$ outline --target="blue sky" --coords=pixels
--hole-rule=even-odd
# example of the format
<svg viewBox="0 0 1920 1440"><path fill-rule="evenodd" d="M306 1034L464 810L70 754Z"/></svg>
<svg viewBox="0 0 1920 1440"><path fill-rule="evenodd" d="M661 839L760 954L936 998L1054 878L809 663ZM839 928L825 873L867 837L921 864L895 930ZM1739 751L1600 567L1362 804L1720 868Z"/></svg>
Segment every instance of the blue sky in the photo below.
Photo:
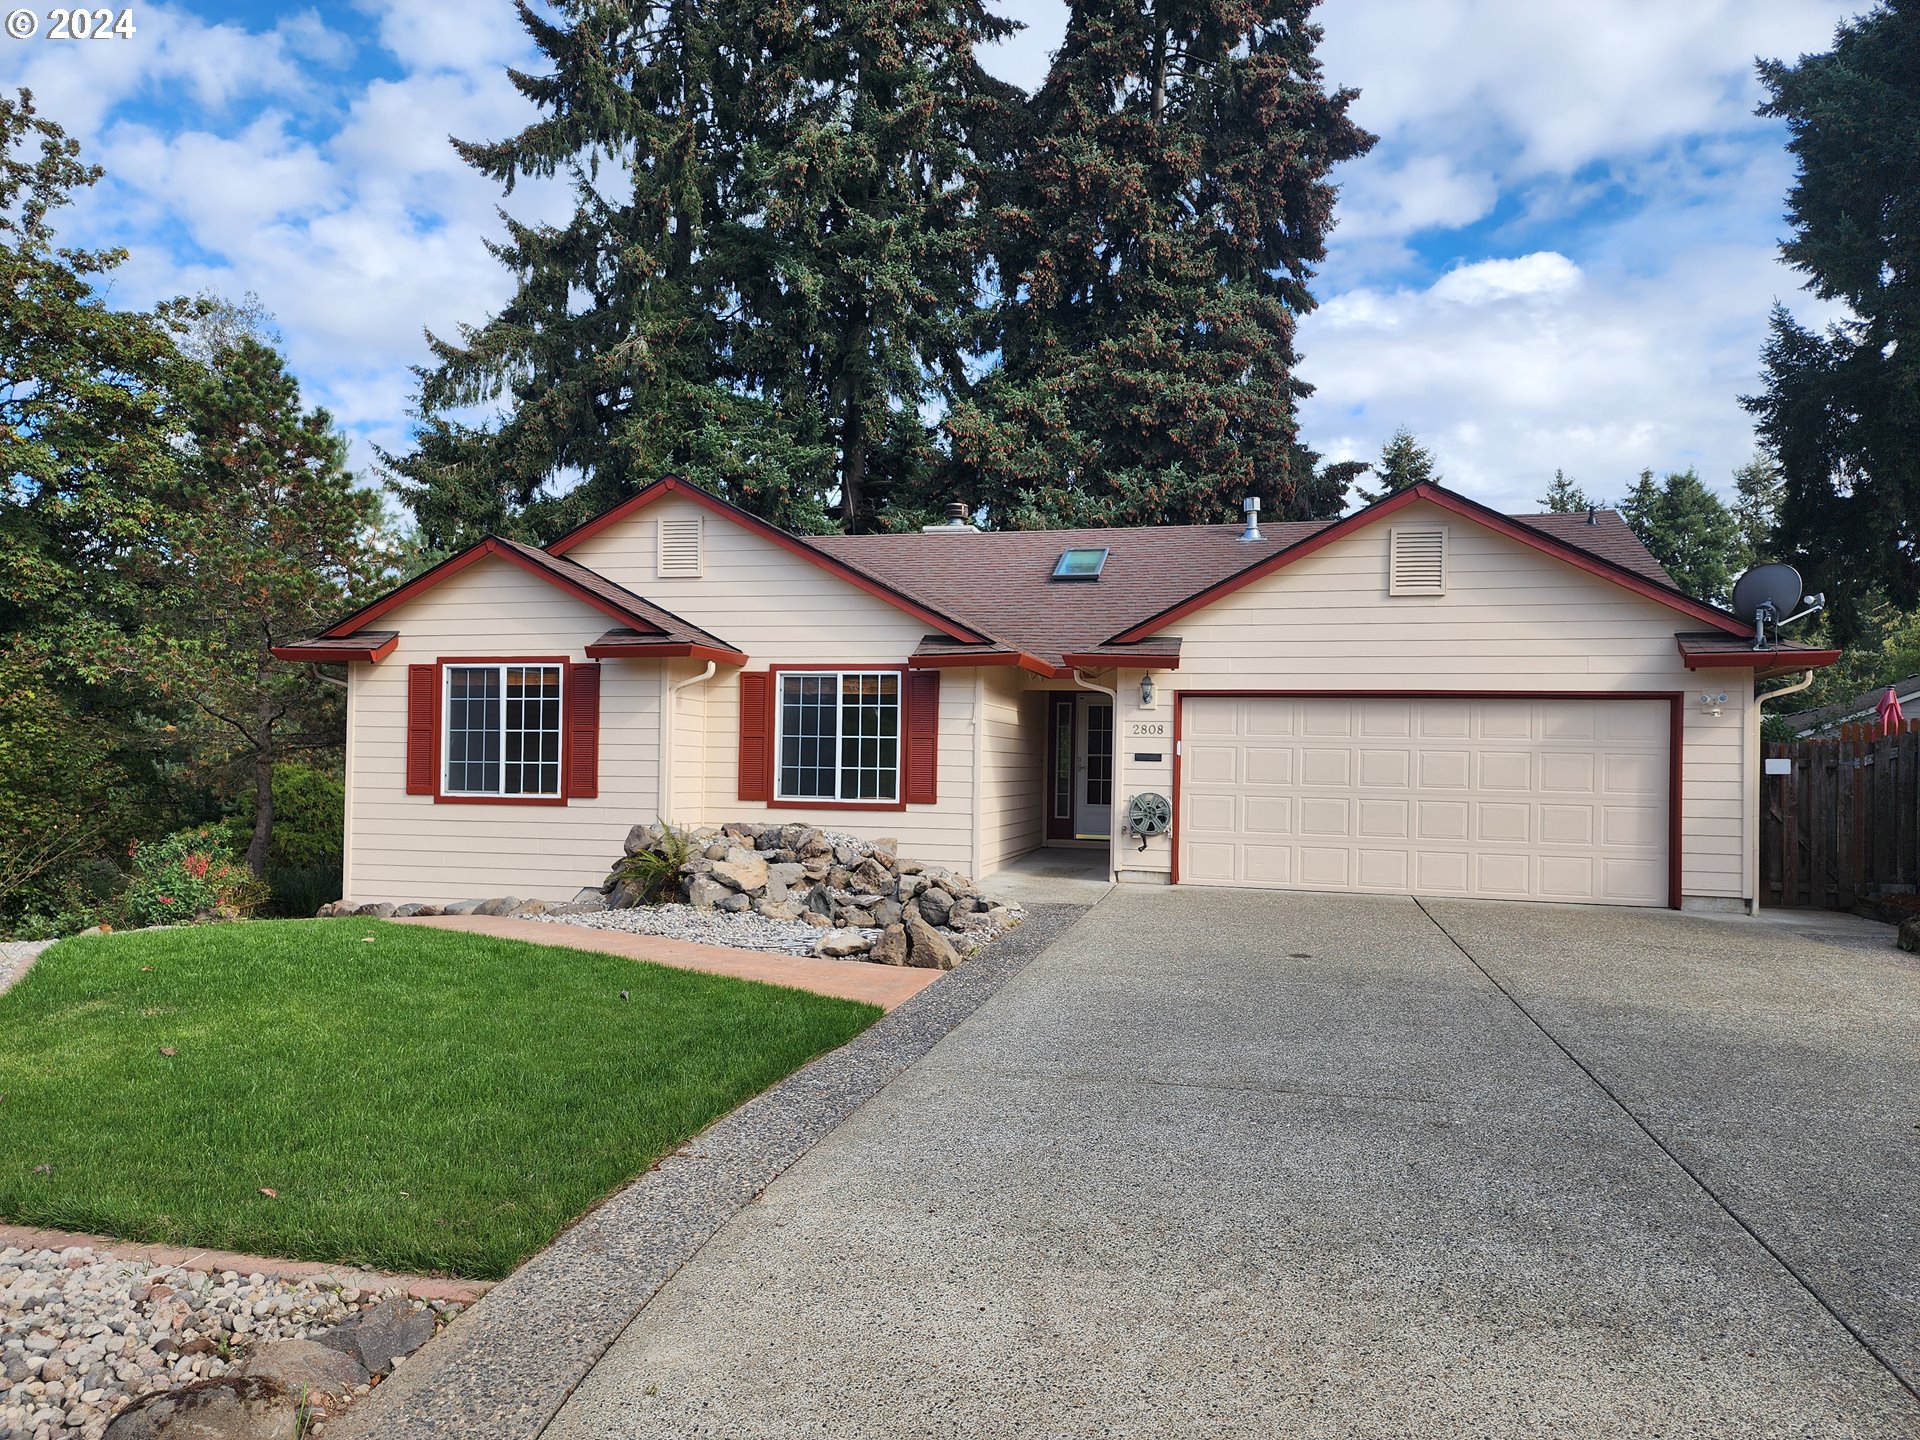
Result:
<svg viewBox="0 0 1920 1440"><path fill-rule="evenodd" d="M1723 490L1753 444L1737 395L1753 389L1768 307L1778 297L1809 318L1820 313L1775 255L1790 167L1779 126L1757 119L1753 57L1820 51L1855 5L1801 0L1336 0L1321 9L1328 79L1362 90L1354 114L1382 138L1372 155L1341 170L1340 222L1300 339L1304 376L1318 388L1303 413L1307 441L1335 458L1368 457L1402 423L1435 450L1447 482L1498 506L1527 509L1559 466L1598 496L1618 498L1638 470L1695 467ZM32 86L41 109L77 135L110 175L64 222L72 241L124 245L133 255L115 283L115 301L138 306L183 291L256 292L273 313L310 398L332 409L367 458L372 444L405 447L412 368L427 357L422 334L480 321L510 289L483 242L499 233L498 192L459 163L447 138L499 138L530 118L505 71L536 60L507 3L362 0L320 8L194 0L134 7L135 37L74 43L0 38L0 84ZM1015 83L1036 84L1065 21L1054 0L1001 0L1000 9L1029 27L989 55L989 66ZM521 219L563 214L563 195L532 184L508 202Z"/></svg>

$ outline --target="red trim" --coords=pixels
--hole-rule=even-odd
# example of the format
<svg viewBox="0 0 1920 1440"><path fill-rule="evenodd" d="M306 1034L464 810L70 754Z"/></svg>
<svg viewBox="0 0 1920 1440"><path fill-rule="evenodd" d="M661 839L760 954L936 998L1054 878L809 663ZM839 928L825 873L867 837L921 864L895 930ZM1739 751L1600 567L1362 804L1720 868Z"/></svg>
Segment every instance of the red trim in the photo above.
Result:
<svg viewBox="0 0 1920 1440"><path fill-rule="evenodd" d="M562 716L564 753L562 778L563 792L568 798L598 799L600 712L602 668L598 663L568 664L563 676Z"/></svg>
<svg viewBox="0 0 1920 1440"><path fill-rule="evenodd" d="M638 613L625 610L566 577L547 570L490 536L408 581L361 610L332 626L319 638L331 639L361 628L377 617L489 556L507 560L529 573L570 593L602 613L639 632L660 635L666 634L658 624Z"/></svg>
<svg viewBox="0 0 1920 1440"><path fill-rule="evenodd" d="M270 653L277 659L290 662L333 663L362 661L376 663L390 656L398 646L400 636L395 634L376 644L357 646L345 643L351 636L346 637L338 644L300 643L270 647Z"/></svg>
<svg viewBox="0 0 1920 1440"><path fill-rule="evenodd" d="M1803 650L1689 650L1685 639L1676 639L1685 668L1690 670L1728 668L1750 668L1765 674L1787 673L1824 667L1836 663L1843 653L1839 649Z"/></svg>
<svg viewBox="0 0 1920 1440"><path fill-rule="evenodd" d="M1396 493L1318 531L1111 637L1107 644L1128 644L1152 635L1169 624L1372 523L1420 501L1426 501L1533 548L1709 624L1729 634L1750 634L1750 627L1727 612L1687 596L1446 489L1424 482Z"/></svg>
<svg viewBox="0 0 1920 1440"><path fill-rule="evenodd" d="M905 665L882 665L845 662L820 662L809 664L788 664L770 665L765 673L769 676L766 739L769 757L766 805L770 808L893 812L907 810L908 771L906 745L910 723L908 669ZM902 798L894 802L874 801L847 801L806 798L780 799L777 749L778 741L779 675L788 672L813 673L894 673L900 676L901 715L898 739L898 792Z"/></svg>
<svg viewBox="0 0 1920 1440"><path fill-rule="evenodd" d="M773 795L773 679L767 672L743 672L738 679L737 749L737 798L742 802L767 802Z"/></svg>
<svg viewBox="0 0 1920 1440"><path fill-rule="evenodd" d="M404 792L409 795L432 796L438 792L440 719L440 674L436 664L411 664L407 668L407 706L404 769Z"/></svg>
<svg viewBox="0 0 1920 1440"><path fill-rule="evenodd" d="M667 659L688 658L733 666L743 666L749 663L749 656L734 650L694 643L662 641L655 642L643 641L638 643L594 642L585 646L585 654L596 659L605 658Z"/></svg>
<svg viewBox="0 0 1920 1440"><path fill-rule="evenodd" d="M544 547L549 554L561 556L592 536L663 498L678 494L716 514L740 524L794 554L803 557L865 591L926 622L953 638L975 642L988 642L991 638L928 608L878 580L772 524L676 476L666 476L621 503L564 534Z"/></svg>
<svg viewBox="0 0 1920 1440"><path fill-rule="evenodd" d="M1684 788L1684 692L1670 691L1297 689L1209 690L1175 691L1174 700L1173 820L1170 830L1172 849L1171 883L1179 884L1181 756L1184 704L1188 698L1262 698L1267 697L1429 699L1527 699L1532 700L1577 699L1613 701L1666 700L1670 706L1668 826L1668 909L1682 909L1682 812Z"/></svg>
<svg viewBox="0 0 1920 1440"><path fill-rule="evenodd" d="M573 662L565 656L453 656L437 658L435 662L436 749L433 798L435 804L453 804L539 806L567 806L569 797L564 793L571 760L571 740L565 714L567 698L571 691ZM560 773L563 794L556 796L450 795L443 792L439 748L444 730L444 718L440 714L439 697L445 693L444 669L450 665L483 665L487 664L558 665L563 671Z"/></svg>
<svg viewBox="0 0 1920 1440"><path fill-rule="evenodd" d="M951 668L1016 667L1047 679L1064 678L1068 672L1026 652L995 651L983 654L949 654L945 653L917 654L909 658L907 665L910 670L937 670Z"/></svg>
<svg viewBox="0 0 1920 1440"><path fill-rule="evenodd" d="M1122 656L1110 653L1090 652L1068 652L1061 657L1067 667L1081 670L1131 668L1178 670L1179 653L1145 653Z"/></svg>

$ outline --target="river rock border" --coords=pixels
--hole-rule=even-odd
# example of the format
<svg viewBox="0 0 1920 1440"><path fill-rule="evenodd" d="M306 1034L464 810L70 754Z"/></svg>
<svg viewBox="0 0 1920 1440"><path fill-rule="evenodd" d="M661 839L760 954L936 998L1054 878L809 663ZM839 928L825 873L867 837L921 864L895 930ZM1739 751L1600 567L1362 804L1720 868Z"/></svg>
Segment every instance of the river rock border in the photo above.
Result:
<svg viewBox="0 0 1920 1440"><path fill-rule="evenodd" d="M525 918L555 918L648 906L652 896L685 903L695 910L806 924L820 929L811 953L819 957L950 970L1023 918L1021 906L989 899L970 878L947 868L900 857L893 839L867 840L802 824L733 822L681 831L657 822L633 825L604 883L562 903L504 897L445 905L336 902L320 909L320 917L351 915L379 918L471 914ZM679 858L667 885L650 887L646 876Z"/></svg>

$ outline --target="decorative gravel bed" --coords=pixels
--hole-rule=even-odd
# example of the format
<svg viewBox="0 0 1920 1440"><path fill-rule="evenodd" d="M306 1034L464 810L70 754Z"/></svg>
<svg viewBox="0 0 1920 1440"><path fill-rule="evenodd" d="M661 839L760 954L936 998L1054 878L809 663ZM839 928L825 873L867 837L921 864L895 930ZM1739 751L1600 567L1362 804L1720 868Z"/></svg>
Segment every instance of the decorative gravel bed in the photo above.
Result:
<svg viewBox="0 0 1920 1440"><path fill-rule="evenodd" d="M822 934L821 928L804 922L779 920L749 912L733 913L698 909L686 904L677 903L612 910L585 911L576 913L550 912L531 917L539 921L650 935L730 948L811 957ZM882 933L877 928L857 931L870 942Z"/></svg>
<svg viewBox="0 0 1920 1440"><path fill-rule="evenodd" d="M307 1338L403 1292L337 1288L311 1279L295 1282L233 1272L213 1273L125 1260L87 1248L27 1250L0 1248L0 1440L100 1440L113 1416L139 1395L234 1374L267 1342ZM444 1318L463 1307L443 1300L430 1308ZM365 1394L371 1384L361 1382L352 1393Z"/></svg>

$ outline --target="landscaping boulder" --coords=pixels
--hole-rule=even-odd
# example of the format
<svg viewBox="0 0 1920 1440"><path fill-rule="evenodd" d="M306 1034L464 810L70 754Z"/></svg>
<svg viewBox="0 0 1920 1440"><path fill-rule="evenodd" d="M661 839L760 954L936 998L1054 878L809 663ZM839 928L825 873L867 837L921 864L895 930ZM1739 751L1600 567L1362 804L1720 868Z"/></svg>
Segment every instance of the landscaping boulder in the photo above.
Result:
<svg viewBox="0 0 1920 1440"><path fill-rule="evenodd" d="M871 962L904 967L908 958L908 945L906 929L903 924L896 923L888 926L874 943L865 957Z"/></svg>
<svg viewBox="0 0 1920 1440"><path fill-rule="evenodd" d="M913 967L951 970L959 963L960 957L954 946L917 913L909 908L905 922L907 949L907 963Z"/></svg>
<svg viewBox="0 0 1920 1440"><path fill-rule="evenodd" d="M258 1375L233 1375L140 1396L107 1426L104 1440L297 1440L301 1426L295 1397L270 1378Z"/></svg>
<svg viewBox="0 0 1920 1440"><path fill-rule="evenodd" d="M711 873L713 877L739 891L746 893L764 889L768 883L769 865L765 858L754 851L737 846L727 851L723 858L714 862Z"/></svg>
<svg viewBox="0 0 1920 1440"><path fill-rule="evenodd" d="M395 1357L409 1356L433 1337L435 1327L433 1314L396 1295L360 1313L357 1317L312 1336L317 1345L338 1351L370 1374L382 1374L391 1369Z"/></svg>
<svg viewBox="0 0 1920 1440"><path fill-rule="evenodd" d="M383 919L390 918L395 912L396 908L393 904L386 902L376 902L361 905L353 912L356 917L363 917Z"/></svg>
<svg viewBox="0 0 1920 1440"><path fill-rule="evenodd" d="M665 837L662 825L655 824L635 824L629 831L623 846L625 855L631 856L645 850L653 849Z"/></svg>
<svg viewBox="0 0 1920 1440"><path fill-rule="evenodd" d="M443 907L440 913L450 916L463 916L479 912L482 905L487 902L471 900L463 900L454 902Z"/></svg>
<svg viewBox="0 0 1920 1440"><path fill-rule="evenodd" d="M942 926L948 923L954 907L954 898L938 887L928 887L911 902L929 925Z"/></svg>
<svg viewBox="0 0 1920 1440"><path fill-rule="evenodd" d="M840 959L862 954L869 950L871 943L867 936L855 929L833 929L826 932L814 945L814 955L824 958Z"/></svg>
<svg viewBox="0 0 1920 1440"><path fill-rule="evenodd" d="M315 1396L337 1401L351 1394L355 1387L367 1381L369 1373L354 1355L340 1348L309 1339L292 1339L269 1343L252 1352L239 1372L245 1375L266 1377L294 1397Z"/></svg>
<svg viewBox="0 0 1920 1440"><path fill-rule="evenodd" d="M718 902L732 893L724 885L703 875L696 875L688 882L686 891L687 903L698 909L712 909Z"/></svg>
<svg viewBox="0 0 1920 1440"><path fill-rule="evenodd" d="M1901 921L1898 932L1898 944L1903 950L1911 952L1920 951L1920 916Z"/></svg>

